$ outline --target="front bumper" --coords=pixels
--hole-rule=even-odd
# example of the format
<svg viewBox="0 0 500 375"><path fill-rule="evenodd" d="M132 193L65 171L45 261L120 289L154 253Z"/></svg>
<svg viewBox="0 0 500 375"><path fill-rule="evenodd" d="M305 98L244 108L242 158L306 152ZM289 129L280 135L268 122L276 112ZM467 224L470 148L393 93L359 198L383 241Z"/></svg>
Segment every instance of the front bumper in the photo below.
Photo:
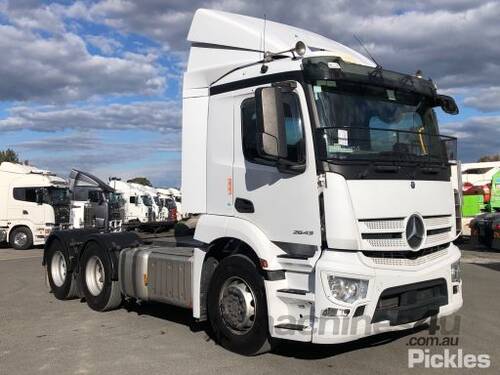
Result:
<svg viewBox="0 0 500 375"><path fill-rule="evenodd" d="M399 266L374 264L372 259L359 253L351 252L325 251L316 264L314 314L311 324L312 343L330 344L348 342L364 337L384 332L408 329L428 322L430 318L426 311L425 299L415 306L415 311L405 311L406 317L416 317L415 321L401 320L406 322L398 325L398 319L392 320L383 320L374 322L374 318L380 298L383 292L391 288L414 285L433 280L442 280L447 296L446 302L436 305L428 305L429 309L437 313L437 318L449 315L459 310L463 303L461 282L451 283L451 264L460 259L460 252L455 245L451 244L444 255L420 264ZM367 295L363 300L359 300L352 304L348 304L336 301L329 296L322 278L325 273L332 274L341 277L368 279L369 283ZM342 313L336 316L323 316L328 309Z"/></svg>

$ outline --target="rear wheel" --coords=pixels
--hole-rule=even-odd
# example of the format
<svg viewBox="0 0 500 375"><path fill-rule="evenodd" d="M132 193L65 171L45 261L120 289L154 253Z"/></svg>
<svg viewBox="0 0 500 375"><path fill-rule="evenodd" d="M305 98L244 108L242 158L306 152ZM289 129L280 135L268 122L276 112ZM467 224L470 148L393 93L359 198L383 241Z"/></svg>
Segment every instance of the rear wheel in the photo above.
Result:
<svg viewBox="0 0 500 375"><path fill-rule="evenodd" d="M28 227L18 227L13 230L10 234L9 243L11 247L17 250L27 250L33 246L33 237L31 231Z"/></svg>
<svg viewBox="0 0 500 375"><path fill-rule="evenodd" d="M122 296L118 281L112 281L112 273L111 260L108 254L95 243L90 243L85 251L81 264L82 265L81 274L82 290L89 307L97 311L107 311L118 308L122 301Z"/></svg>
<svg viewBox="0 0 500 375"><path fill-rule="evenodd" d="M62 246L61 242L58 240L53 240L46 250L47 252L47 277L49 286L55 297L61 300L73 298L77 296L77 284L74 279L73 274L69 269L70 261L68 252L66 248Z"/></svg>
<svg viewBox="0 0 500 375"><path fill-rule="evenodd" d="M208 299L208 307L209 319L217 341L224 347L234 352L245 355L254 355L263 353L270 350L267 309L263 280L257 271L256 266L250 259L242 255L233 255L222 260L215 271L209 288Z"/></svg>

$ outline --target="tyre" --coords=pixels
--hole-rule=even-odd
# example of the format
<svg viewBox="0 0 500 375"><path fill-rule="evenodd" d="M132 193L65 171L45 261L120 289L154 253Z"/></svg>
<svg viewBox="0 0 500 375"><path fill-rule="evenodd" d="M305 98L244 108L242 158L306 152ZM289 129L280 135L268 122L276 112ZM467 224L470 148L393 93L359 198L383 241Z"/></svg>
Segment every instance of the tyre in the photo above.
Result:
<svg viewBox="0 0 500 375"><path fill-rule="evenodd" d="M9 238L9 245L13 248L17 250L25 250L30 249L33 245L33 236L30 229L27 227L18 227L11 231Z"/></svg>
<svg viewBox="0 0 500 375"><path fill-rule="evenodd" d="M70 262L68 250L63 246L59 240L53 240L46 250L47 251L46 264L47 278L49 286L55 297L60 300L70 299L78 296L77 286L78 286L73 274L69 269Z"/></svg>
<svg viewBox="0 0 500 375"><path fill-rule="evenodd" d="M90 243L87 247L83 255L81 263L81 285L84 296L89 307L96 311L107 311L118 308L122 301L122 295L118 281L112 281L112 268L110 256L105 250L100 248L96 243Z"/></svg>
<svg viewBox="0 0 500 375"><path fill-rule="evenodd" d="M267 308L263 278L259 274L256 266L248 257L241 255L234 255L223 259L215 271L211 281L208 293L208 311L209 319L216 341L228 350L245 355L256 355L271 350L268 326Z"/></svg>

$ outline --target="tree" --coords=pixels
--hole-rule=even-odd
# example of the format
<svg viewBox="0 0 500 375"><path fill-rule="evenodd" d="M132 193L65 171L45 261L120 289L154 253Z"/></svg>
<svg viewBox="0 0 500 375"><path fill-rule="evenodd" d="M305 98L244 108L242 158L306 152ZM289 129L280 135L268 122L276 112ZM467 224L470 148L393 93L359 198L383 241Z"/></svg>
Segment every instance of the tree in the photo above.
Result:
<svg viewBox="0 0 500 375"><path fill-rule="evenodd" d="M6 162L19 163L19 155L13 150L9 148L4 151L0 151L0 163L2 162Z"/></svg>
<svg viewBox="0 0 500 375"><path fill-rule="evenodd" d="M490 155L482 156L483 157L479 158L478 162L487 162L500 161L500 154L494 154Z"/></svg>
<svg viewBox="0 0 500 375"><path fill-rule="evenodd" d="M148 178L144 177L137 177L127 180L128 183L135 183L143 185L152 187L152 183L150 182Z"/></svg>

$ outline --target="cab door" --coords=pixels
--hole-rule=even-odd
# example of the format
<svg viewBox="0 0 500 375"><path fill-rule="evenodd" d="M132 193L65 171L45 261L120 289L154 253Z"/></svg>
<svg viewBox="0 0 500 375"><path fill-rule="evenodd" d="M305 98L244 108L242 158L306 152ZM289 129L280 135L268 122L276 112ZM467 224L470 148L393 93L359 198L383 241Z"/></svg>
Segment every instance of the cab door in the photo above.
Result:
<svg viewBox="0 0 500 375"><path fill-rule="evenodd" d="M234 98L234 163L233 174L234 192L233 196L235 216L250 221L262 230L270 240L280 244L297 244L317 246L321 244L320 214L316 171L311 127L306 102L305 93L298 83L296 88L282 92L286 129L288 159L293 162L301 161L305 163L305 170L297 173L284 173L279 171L277 166L259 158L256 152L256 109L254 93L255 87L247 90ZM313 246L312 251L317 250Z"/></svg>

